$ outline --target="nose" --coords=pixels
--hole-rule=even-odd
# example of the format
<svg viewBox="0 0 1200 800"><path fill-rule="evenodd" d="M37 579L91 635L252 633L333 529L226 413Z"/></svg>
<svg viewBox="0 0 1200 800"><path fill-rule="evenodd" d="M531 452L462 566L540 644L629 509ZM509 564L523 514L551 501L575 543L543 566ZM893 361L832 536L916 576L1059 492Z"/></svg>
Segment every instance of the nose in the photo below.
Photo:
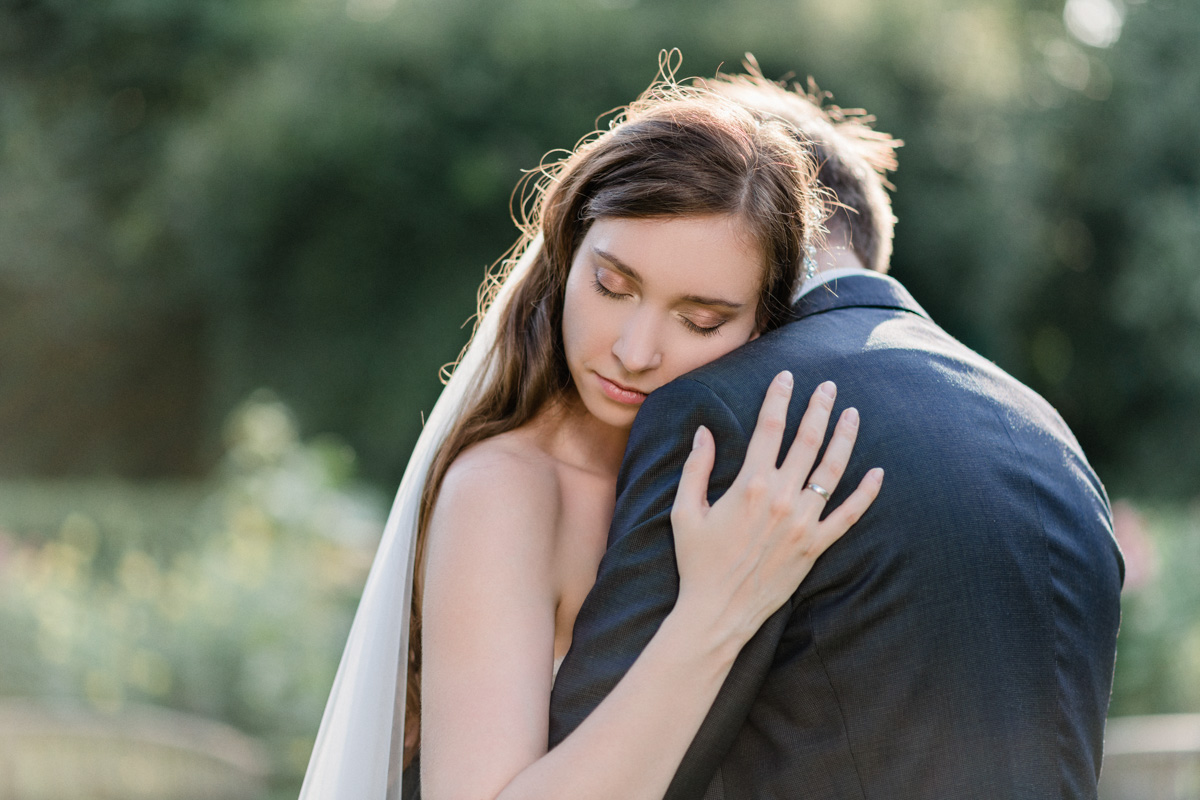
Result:
<svg viewBox="0 0 1200 800"><path fill-rule="evenodd" d="M656 320L649 313L634 313L624 323L619 337L613 346L612 351L625 369L631 373L638 373L653 369L661 365L662 359Z"/></svg>

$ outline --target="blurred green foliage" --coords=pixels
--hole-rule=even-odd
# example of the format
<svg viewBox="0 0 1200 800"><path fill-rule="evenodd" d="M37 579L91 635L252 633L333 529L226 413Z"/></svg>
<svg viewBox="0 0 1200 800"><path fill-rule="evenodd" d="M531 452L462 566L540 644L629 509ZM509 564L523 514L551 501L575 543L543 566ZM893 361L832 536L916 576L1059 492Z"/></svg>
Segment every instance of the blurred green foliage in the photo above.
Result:
<svg viewBox="0 0 1200 800"><path fill-rule="evenodd" d="M58 489L0 486L0 524L23 532L19 537L0 529L0 695L32 698L51 706L81 707L109 715L146 702L221 720L261 739L272 762L272 798L296 796L383 519L384 501L355 482L353 455L345 444L329 436L300 440L290 411L270 395L260 393L241 405L226 426L227 451L211 481L199 487L153 486L137 494L126 489L120 503L96 503L74 483ZM1200 507L1160 506L1141 512L1125 501L1117 504L1117 529L1127 560L1126 594L1111 714L1200 712L1200 586L1194 571L1200 560ZM101 494L122 496L106 483Z"/></svg>
<svg viewBox="0 0 1200 800"><path fill-rule="evenodd" d="M133 704L157 704L227 722L264 740L284 795L295 796L383 520L382 499L351 484L352 456L345 445L328 437L301 443L289 411L270 397L258 396L242 405L228 427L229 449L211 486L189 510L188 535L163 540L163 530L152 528L132 536L122 517L71 510L56 517L37 507L24 509L26 527L38 520L61 522L50 535L17 537L0 533L0 695L34 698L51 705L75 705L114 714ZM153 489L130 507L143 511L156 500ZM78 509L76 497L64 493L58 508ZM10 507L5 517L21 515Z"/></svg>
<svg viewBox="0 0 1200 800"><path fill-rule="evenodd" d="M652 79L660 47L681 46L686 74L709 75L753 50L769 75L815 76L844 105L866 107L906 143L895 180L899 225L894 272L945 327L1047 395L1063 411L1111 488L1166 497L1190 497L1200 458L1200 280L1190 266L1200 239L1198 62L1190 56L1200 33L1200 8L1186 0L1070 0L1102 23L1106 8L1122 26L1110 48L1065 25L1061 0L924 0L918 3L752 0L733 6L677 0L510 0L504 3L413 0L248 0L244 2L9 0L0 7L0 340L1 475L202 475L219 455L219 422L248 391L267 385L286 397L307 429L337 431L356 447L368 478L393 485L438 388L436 371L463 346L478 279L516 236L506 209L516 179L549 149L573 146L604 111L628 101Z"/></svg>
<svg viewBox="0 0 1200 800"><path fill-rule="evenodd" d="M222 719L265 739L275 757L282 795L295 792L381 522L380 503L356 488L352 474L391 490L439 388L436 371L463 347L478 281L516 237L507 210L513 185L552 148L567 148L652 81L660 48L681 47L684 74L710 75L753 51L768 76L812 76L844 106L864 106L905 143L894 183L898 227L893 272L945 328L1044 394L1065 416L1114 496L1135 496L1153 508L1125 546L1148 554L1128 592L1113 713L1200 710L1197 515L1189 506L1200 470L1200 247L1200 5L1190 0L1066 0L1008 0L743 0L735 5L704 0L245 0L241 2L0 0L0 477L0 692L77 701L101 710L144 700ZM339 437L302 442L295 431L330 430ZM261 394L269 386L295 411Z"/></svg>
<svg viewBox="0 0 1200 800"><path fill-rule="evenodd" d="M1196 565L1200 563L1200 506L1154 507L1142 512L1124 504L1118 506L1118 528L1126 533L1122 543L1128 563L1113 696L1110 711L1112 716L1157 713L1200 712L1200 603L1200 583L1196 578Z"/></svg>

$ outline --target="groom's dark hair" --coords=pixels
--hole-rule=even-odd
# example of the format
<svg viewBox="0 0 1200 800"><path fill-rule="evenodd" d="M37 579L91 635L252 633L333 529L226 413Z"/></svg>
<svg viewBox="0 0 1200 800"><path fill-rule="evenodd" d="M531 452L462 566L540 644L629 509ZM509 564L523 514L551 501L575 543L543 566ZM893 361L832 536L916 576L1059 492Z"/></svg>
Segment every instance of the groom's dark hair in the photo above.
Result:
<svg viewBox="0 0 1200 800"><path fill-rule="evenodd" d="M834 240L840 232L865 268L881 272L889 270L895 220L887 190L893 188L886 178L886 173L897 168L895 148L902 145L901 141L872 128L875 118L861 109L844 109L827 102L832 95L821 92L810 78L806 89L795 83L789 86L766 79L752 56L748 54L745 63L746 74L721 74L702 83L719 94L738 103L757 115L781 120L791 127L810 150L818 168L818 183L836 196L836 201L829 204L826 223Z"/></svg>

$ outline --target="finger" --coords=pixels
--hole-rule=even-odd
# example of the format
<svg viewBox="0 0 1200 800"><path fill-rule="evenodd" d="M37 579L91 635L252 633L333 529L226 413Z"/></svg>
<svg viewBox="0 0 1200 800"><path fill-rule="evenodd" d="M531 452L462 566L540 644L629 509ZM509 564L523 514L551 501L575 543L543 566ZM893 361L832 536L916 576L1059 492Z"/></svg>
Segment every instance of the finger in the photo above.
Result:
<svg viewBox="0 0 1200 800"><path fill-rule="evenodd" d="M808 478L806 484L816 484L831 494L835 491L847 467L856 439L859 428L859 416L856 409L850 407L842 413L820 463Z"/></svg>
<svg viewBox="0 0 1200 800"><path fill-rule="evenodd" d="M858 521L878 496L884 475L883 468L875 468L868 471L854 492L825 518L820 524L823 539L827 537L830 543L841 537L850 527Z"/></svg>
<svg viewBox="0 0 1200 800"><path fill-rule="evenodd" d="M693 448L684 464L672 511L673 515L679 514L692 515L702 513L708 509L707 494L709 481L715 458L715 445L711 432L701 424L694 437Z"/></svg>
<svg viewBox="0 0 1200 800"><path fill-rule="evenodd" d="M742 472L774 469L778 459L793 386L793 379L790 372L784 371L776 376L769 386L761 408L756 425L749 442Z"/></svg>
<svg viewBox="0 0 1200 800"><path fill-rule="evenodd" d="M811 470L824 439L837 390L834 382L826 381L816 388L810 400L782 468L786 478L797 485Z"/></svg>

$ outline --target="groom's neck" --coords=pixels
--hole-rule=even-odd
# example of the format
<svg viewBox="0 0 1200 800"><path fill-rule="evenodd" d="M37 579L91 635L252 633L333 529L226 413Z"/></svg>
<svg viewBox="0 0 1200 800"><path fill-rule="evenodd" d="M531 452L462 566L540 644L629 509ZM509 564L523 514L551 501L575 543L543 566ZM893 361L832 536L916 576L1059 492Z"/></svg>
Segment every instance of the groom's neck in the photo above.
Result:
<svg viewBox="0 0 1200 800"><path fill-rule="evenodd" d="M851 268L866 269L863 262L851 246L849 237L844 229L839 225L830 230L824 243L824 247L817 251L816 258L818 268L821 272Z"/></svg>

